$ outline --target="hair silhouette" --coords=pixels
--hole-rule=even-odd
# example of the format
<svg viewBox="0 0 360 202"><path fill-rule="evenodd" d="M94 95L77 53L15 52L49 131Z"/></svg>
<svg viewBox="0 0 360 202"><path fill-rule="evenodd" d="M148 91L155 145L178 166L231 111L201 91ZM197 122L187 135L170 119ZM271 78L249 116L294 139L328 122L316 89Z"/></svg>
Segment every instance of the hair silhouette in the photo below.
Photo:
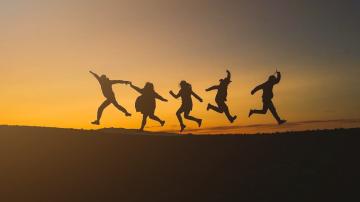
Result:
<svg viewBox="0 0 360 202"><path fill-rule="evenodd" d="M143 116L142 122L140 130L143 131L146 124L147 119L149 116L149 118L159 122L162 126L166 123L154 114L155 113L156 105L156 99L158 99L162 101L167 102L168 100L164 98L157 93L155 92L153 83L147 82L142 90L141 88L140 88L130 83L130 86L135 90L141 94L137 99L135 103L135 107L137 112L142 112Z"/></svg>
<svg viewBox="0 0 360 202"><path fill-rule="evenodd" d="M170 94L176 99L180 97L181 97L182 101L182 104L176 113L176 115L179 121L181 129L180 128L181 133L186 127L186 126L183 122L181 115L183 112L184 114L184 118L193 121L197 122L199 127L201 127L202 121L202 119L199 119L192 116L190 116L190 111L191 113L193 107L192 96L193 96L201 102L203 102L202 98L195 93L193 92L191 84L190 84L185 81L181 81L180 84L180 91L176 94L173 93L173 91L170 91Z"/></svg>
<svg viewBox="0 0 360 202"><path fill-rule="evenodd" d="M261 110L250 109L249 116L250 117L254 114L266 114L269 109L273 116L277 121L279 125L283 124L287 121L286 120L282 120L279 116L274 105L272 101L273 95L273 86L279 83L281 79L281 73L277 71L276 72L277 77L273 75L269 76L268 81L254 88L251 92L253 96L257 91L262 90L263 90L262 100L263 102L263 109Z"/></svg>
<svg viewBox="0 0 360 202"><path fill-rule="evenodd" d="M219 80L219 85L216 85L211 87L205 90L208 91L217 90L217 93L215 99L217 106L215 106L209 103L207 107L207 110L212 110L219 113L225 113L226 116L231 123L232 123L236 120L237 116L232 116L229 111L229 109L226 103L227 99L227 94L229 84L232 82L231 79L231 75L230 71L227 70L227 77Z"/></svg>
<svg viewBox="0 0 360 202"><path fill-rule="evenodd" d="M91 71L90 72L98 81L101 87L102 91L103 94L106 99L100 106L98 109L97 115L97 119L96 120L92 122L92 124L97 125L99 125L102 114L105 108L112 104L120 111L124 113L127 117L132 115L123 107L118 103L115 97L115 95L112 88L112 85L117 84L124 84L128 85L130 83L129 81L117 80L110 80L106 75L102 75L100 76L95 73Z"/></svg>

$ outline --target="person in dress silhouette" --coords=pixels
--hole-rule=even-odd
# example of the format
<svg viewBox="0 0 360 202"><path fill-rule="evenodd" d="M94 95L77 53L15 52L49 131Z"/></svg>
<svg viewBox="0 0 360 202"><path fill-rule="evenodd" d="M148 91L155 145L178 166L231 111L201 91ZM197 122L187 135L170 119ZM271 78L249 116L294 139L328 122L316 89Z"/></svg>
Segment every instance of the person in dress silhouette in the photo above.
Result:
<svg viewBox="0 0 360 202"><path fill-rule="evenodd" d="M143 131L148 117L158 122L163 126L164 126L165 122L166 121L162 120L153 113L155 113L156 105L156 99L158 99L162 101L167 102L168 100L164 98L157 93L155 92L153 84L149 82L148 81L142 89L130 83L130 86L139 93L141 94L137 99L135 103L135 107L137 112L143 113L143 117L141 126L140 131Z"/></svg>
<svg viewBox="0 0 360 202"><path fill-rule="evenodd" d="M195 93L193 92L191 84L190 84L185 81L181 81L180 84L180 91L176 94L172 92L174 91L170 91L170 94L176 99L180 97L181 97L182 101L182 104L176 113L176 115L180 123L181 131L180 129L181 133L186 127L186 126L183 122L181 115L183 112L184 114L184 118L190 120L197 122L198 126L201 127L202 121L202 119L199 119L189 115L192 110L193 106L192 97L193 96L201 102L203 102L202 98Z"/></svg>
<svg viewBox="0 0 360 202"><path fill-rule="evenodd" d="M96 120L92 122L92 124L97 125L99 125L102 114L105 108L112 104L119 110L125 114L125 116L131 116L131 115L125 108L118 104L117 99L116 101L115 95L112 88L112 85L117 84L124 84L128 85L130 83L129 81L117 80L110 80L106 75L102 75L100 76L95 73L91 71L90 72L98 81L101 87L102 91L103 94L106 99L100 106L98 109L97 115L97 119Z"/></svg>
<svg viewBox="0 0 360 202"><path fill-rule="evenodd" d="M254 114L266 114L268 110L269 110L277 121L279 125L286 123L286 120L281 119L278 114L274 105L272 101L273 95L273 86L279 83L281 79L281 73L277 71L276 72L276 77L275 75L271 75L266 82L254 88L251 92L253 96L257 91L262 90L263 90L262 100L263 102L263 109L261 110L251 109L249 113L249 117L250 117Z"/></svg>
<svg viewBox="0 0 360 202"><path fill-rule="evenodd" d="M232 116L229 111L229 109L226 103L227 99L227 94L229 84L232 82L231 79L231 75L230 71L227 70L227 77L219 80L219 85L216 85L211 87L205 90L208 92L208 91L217 90L217 92L215 100L217 104L217 106L215 106L209 103L207 107L207 111L212 110L219 113L225 113L226 116L231 123L232 123L236 120L237 116Z"/></svg>

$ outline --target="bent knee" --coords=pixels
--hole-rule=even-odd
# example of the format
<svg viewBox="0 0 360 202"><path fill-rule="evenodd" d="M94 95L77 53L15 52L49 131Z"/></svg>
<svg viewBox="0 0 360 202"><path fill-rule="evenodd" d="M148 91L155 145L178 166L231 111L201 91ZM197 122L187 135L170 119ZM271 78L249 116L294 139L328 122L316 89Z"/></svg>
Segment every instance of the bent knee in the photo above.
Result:
<svg viewBox="0 0 360 202"><path fill-rule="evenodd" d="M191 118L193 117L188 114L184 114L184 118L188 119Z"/></svg>

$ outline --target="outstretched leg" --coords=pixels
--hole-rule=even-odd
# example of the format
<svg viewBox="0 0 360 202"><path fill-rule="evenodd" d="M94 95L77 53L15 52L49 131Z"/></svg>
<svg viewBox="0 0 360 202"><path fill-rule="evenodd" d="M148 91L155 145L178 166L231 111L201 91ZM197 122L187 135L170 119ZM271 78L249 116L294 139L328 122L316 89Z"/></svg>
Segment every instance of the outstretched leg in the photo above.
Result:
<svg viewBox="0 0 360 202"><path fill-rule="evenodd" d="M131 114L123 107L119 104L118 103L115 98L114 100L113 98L112 103L119 111L120 111L124 113L125 113L126 116L131 116Z"/></svg>
<svg viewBox="0 0 360 202"><path fill-rule="evenodd" d="M141 126L140 131L144 131L144 127L145 127L148 115L146 114L147 115L143 114L143 117Z"/></svg>
<svg viewBox="0 0 360 202"><path fill-rule="evenodd" d="M100 123L100 122L104 109L111 104L111 101L107 99L108 100L106 100L102 103L98 109L97 116L97 120L93 121L92 124L97 125L101 124Z"/></svg>
<svg viewBox="0 0 360 202"><path fill-rule="evenodd" d="M157 121L162 125L160 126L164 126L165 122L166 121L161 120L160 118L153 114L148 116L150 117L149 118L153 120Z"/></svg>
<svg viewBox="0 0 360 202"><path fill-rule="evenodd" d="M224 111L225 114L229 121L232 123L236 120L237 116L232 116L229 111L228 107L225 102L223 103L219 103L219 108L223 111Z"/></svg>
<svg viewBox="0 0 360 202"><path fill-rule="evenodd" d="M194 121L198 123L199 127L201 127L202 121L202 119L199 119L189 115L190 112L188 111L184 113L184 118L190 120Z"/></svg>
<svg viewBox="0 0 360 202"><path fill-rule="evenodd" d="M223 109L222 111L220 108L209 103L207 107L207 110L212 110L219 113L223 113Z"/></svg>
<svg viewBox="0 0 360 202"><path fill-rule="evenodd" d="M180 108L176 113L176 115L180 124L181 129L180 132L182 132L185 128L186 127L183 122L181 115L183 112L183 110L181 106Z"/></svg>
<svg viewBox="0 0 360 202"><path fill-rule="evenodd" d="M250 118L253 114L266 114L269 108L269 102L272 102L270 101L263 101L263 109L261 110L257 110L253 109L255 110L250 110L249 115Z"/></svg>
<svg viewBox="0 0 360 202"><path fill-rule="evenodd" d="M280 125L286 122L286 121L281 119L278 114L274 105L272 101L269 103L269 109L273 116L277 121L279 125Z"/></svg>

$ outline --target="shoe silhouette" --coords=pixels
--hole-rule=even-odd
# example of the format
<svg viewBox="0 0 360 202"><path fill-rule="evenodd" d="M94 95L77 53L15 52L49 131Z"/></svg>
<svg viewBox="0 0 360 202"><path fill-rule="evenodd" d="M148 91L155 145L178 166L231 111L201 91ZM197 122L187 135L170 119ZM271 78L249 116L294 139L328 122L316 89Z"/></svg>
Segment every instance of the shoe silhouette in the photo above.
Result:
<svg viewBox="0 0 360 202"><path fill-rule="evenodd" d="M176 115L180 124L181 130L180 128L181 133L185 128L186 127L183 122L181 115L182 114L184 113L184 118L198 123L198 126L201 127L202 121L203 120L194 117L190 115L191 110L192 112L193 107L192 96L193 96L201 102L203 102L202 98L195 93L193 92L191 84L190 84L185 81L181 81L180 84L180 91L176 94L172 92L174 91L170 91L170 94L176 99L180 97L181 97L182 103L182 104L176 113Z"/></svg>
<svg viewBox="0 0 360 202"><path fill-rule="evenodd" d="M279 125L286 123L286 120L282 120L279 116L274 105L272 101L273 96L273 87L280 82L281 78L281 73L277 71L276 72L276 76L272 75L270 76L266 82L254 88L251 92L253 96L257 91L262 90L263 90L262 100L263 102L263 109L259 110L253 109L251 109L249 113L249 117L250 117L254 114L266 114L269 109L273 116L277 121Z"/></svg>
<svg viewBox="0 0 360 202"><path fill-rule="evenodd" d="M98 121L97 121L90 122L94 125L100 125L100 122Z"/></svg>
<svg viewBox="0 0 360 202"><path fill-rule="evenodd" d="M233 123L237 118L236 114L235 116L231 118L230 122Z"/></svg>
<svg viewBox="0 0 360 202"><path fill-rule="evenodd" d="M198 126L201 127L202 123L203 120L199 120L198 122Z"/></svg>
<svg viewBox="0 0 360 202"><path fill-rule="evenodd" d="M91 71L90 72L98 81L101 87L102 91L103 94L106 99L100 106L98 109L97 115L97 119L91 123L95 125L100 125L100 121L104 110L107 107L111 104L113 104L118 110L122 112L127 116L131 116L131 114L123 107L119 104L118 103L115 97L112 87L115 84L124 84L128 85L130 83L129 81L117 80L111 80L105 75L100 76L95 73Z"/></svg>
<svg viewBox="0 0 360 202"><path fill-rule="evenodd" d="M212 110L219 113L225 113L226 117L232 124L237 117L230 114L229 109L226 103L227 99L228 92L228 87L231 82L231 75L230 71L227 70L227 77L219 80L219 85L216 85L211 87L205 90L208 92L213 90L217 90L217 92L215 100L217 104L217 106L215 106L209 103L207 107L207 111Z"/></svg>
<svg viewBox="0 0 360 202"><path fill-rule="evenodd" d="M141 94L137 99L135 103L135 105L136 111L142 113L143 115L140 131L143 131L146 124L148 118L152 119L158 122L163 126L166 123L154 114L155 113L156 105L156 99L158 99L162 101L167 102L168 100L162 97L157 93L155 92L153 83L147 82L144 87L142 89L130 83L130 86L136 91Z"/></svg>
<svg viewBox="0 0 360 202"><path fill-rule="evenodd" d="M186 127L185 125L180 125L181 129L180 128L180 132L183 132Z"/></svg>

